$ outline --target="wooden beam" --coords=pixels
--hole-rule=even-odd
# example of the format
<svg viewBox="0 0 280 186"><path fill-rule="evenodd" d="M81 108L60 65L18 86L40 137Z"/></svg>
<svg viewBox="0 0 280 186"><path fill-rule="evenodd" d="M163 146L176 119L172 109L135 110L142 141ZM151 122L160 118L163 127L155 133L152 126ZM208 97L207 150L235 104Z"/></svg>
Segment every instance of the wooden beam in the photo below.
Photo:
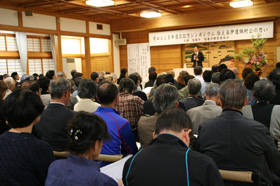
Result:
<svg viewBox="0 0 280 186"><path fill-rule="evenodd" d="M90 37L86 37L84 38L85 50L85 66L86 72L82 72L85 74L85 77L90 79L91 69L91 61L90 46Z"/></svg>
<svg viewBox="0 0 280 186"><path fill-rule="evenodd" d="M130 31L151 30L149 31L158 30L163 30L185 28L190 28L210 26L217 25L232 24L262 20L266 19L270 19L273 17L280 17L280 2L275 2L277 3L272 3L243 8L233 9L234 8L229 8L214 10L205 11L200 13L196 12L189 13L177 15L166 16L159 18L152 19L138 18L131 19L113 20L111 26L112 32L126 32Z"/></svg>
<svg viewBox="0 0 280 186"><path fill-rule="evenodd" d="M85 55L83 54L62 54L62 58L85 58Z"/></svg>
<svg viewBox="0 0 280 186"><path fill-rule="evenodd" d="M51 59L52 57L52 53L50 52L28 52L28 58L34 58L32 59L37 58L47 58Z"/></svg>
<svg viewBox="0 0 280 186"><path fill-rule="evenodd" d="M0 59L18 59L19 58L19 54L18 51L1 51L0 54Z"/></svg>

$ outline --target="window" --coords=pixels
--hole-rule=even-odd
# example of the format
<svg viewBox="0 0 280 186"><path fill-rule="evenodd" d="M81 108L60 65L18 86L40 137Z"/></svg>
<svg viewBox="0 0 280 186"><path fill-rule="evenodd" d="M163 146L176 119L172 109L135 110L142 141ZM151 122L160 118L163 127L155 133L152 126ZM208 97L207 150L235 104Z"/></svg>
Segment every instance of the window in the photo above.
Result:
<svg viewBox="0 0 280 186"><path fill-rule="evenodd" d="M29 66L29 73L30 75L35 73L40 74L42 74L42 66L41 59L30 59L28 60Z"/></svg>

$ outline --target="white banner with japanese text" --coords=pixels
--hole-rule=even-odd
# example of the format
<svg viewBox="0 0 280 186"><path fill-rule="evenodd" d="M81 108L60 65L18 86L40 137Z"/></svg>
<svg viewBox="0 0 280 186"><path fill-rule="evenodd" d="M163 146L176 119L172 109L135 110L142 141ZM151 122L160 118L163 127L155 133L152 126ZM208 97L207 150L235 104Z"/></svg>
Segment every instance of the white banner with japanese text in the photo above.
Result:
<svg viewBox="0 0 280 186"><path fill-rule="evenodd" d="M189 29L169 31L157 32L153 32L149 33L149 42L150 46L170 45L179 44L193 43L210 42L226 41L235 40L243 40L255 38L260 34L260 38L273 38L274 24L271 20L271 22L267 22L255 23L235 25L223 26L209 27L205 28Z"/></svg>
<svg viewBox="0 0 280 186"><path fill-rule="evenodd" d="M148 69L151 65L150 54L150 48L149 43L141 43L139 44L129 44L127 45L128 69L128 74L130 74L136 72L137 72L144 78L148 76Z"/></svg>

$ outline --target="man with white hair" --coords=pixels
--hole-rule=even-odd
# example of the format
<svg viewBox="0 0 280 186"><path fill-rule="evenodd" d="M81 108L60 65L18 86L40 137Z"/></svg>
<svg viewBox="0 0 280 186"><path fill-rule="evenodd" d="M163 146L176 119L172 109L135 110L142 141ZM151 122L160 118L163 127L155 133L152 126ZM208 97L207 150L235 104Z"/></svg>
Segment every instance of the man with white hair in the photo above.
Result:
<svg viewBox="0 0 280 186"><path fill-rule="evenodd" d="M218 107L217 104L219 100L219 85L215 83L209 83L206 87L204 96L206 99L206 100L203 105L193 108L187 111L187 113L189 116L192 122L193 126L193 132L194 134L198 134L198 129L200 124L204 122L214 118L218 116L222 113L222 109L219 105Z"/></svg>
<svg viewBox="0 0 280 186"><path fill-rule="evenodd" d="M12 93L12 92L15 88L15 82L13 78L12 77L8 77L4 79L4 82L7 84L8 88L6 92L6 94L4 98L5 99L8 95Z"/></svg>

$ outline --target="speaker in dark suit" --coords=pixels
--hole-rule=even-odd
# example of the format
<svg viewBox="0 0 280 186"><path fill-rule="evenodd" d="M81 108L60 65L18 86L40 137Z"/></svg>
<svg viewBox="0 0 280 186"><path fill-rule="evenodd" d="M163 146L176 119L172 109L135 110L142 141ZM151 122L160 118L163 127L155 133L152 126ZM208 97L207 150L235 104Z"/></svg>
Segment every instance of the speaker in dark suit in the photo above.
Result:
<svg viewBox="0 0 280 186"><path fill-rule="evenodd" d="M202 52L199 52L199 51L198 47L194 47L194 52L191 57L191 62L193 62L193 67L199 66L203 67L202 61L203 62L204 60L204 56Z"/></svg>

